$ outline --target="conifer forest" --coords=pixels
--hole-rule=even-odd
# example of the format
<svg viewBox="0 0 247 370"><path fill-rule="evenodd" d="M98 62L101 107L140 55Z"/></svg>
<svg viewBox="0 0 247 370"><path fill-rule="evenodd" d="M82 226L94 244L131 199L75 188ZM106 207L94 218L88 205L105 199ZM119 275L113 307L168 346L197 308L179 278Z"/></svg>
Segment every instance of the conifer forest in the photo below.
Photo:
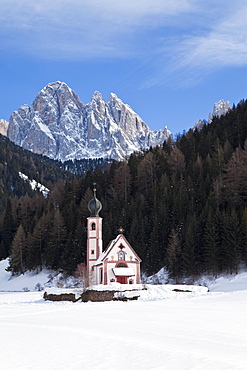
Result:
<svg viewBox="0 0 247 370"><path fill-rule="evenodd" d="M186 133L177 136L175 141L167 140L162 147L154 147L145 152L133 153L127 161L109 163L103 168L91 168L83 174L73 174L52 161L30 153L16 146L7 139L0 137L0 259L10 257L10 267L14 275L29 270L41 270L44 266L56 270L60 270L69 275L74 273L79 263L84 263L86 256L86 220L89 215L87 205L93 194L93 183L97 183L97 197L103 205L102 211L104 248L118 235L120 226L124 229L124 234L142 260L142 272L151 275L164 266L168 269L171 278L179 281L184 277L195 278L204 273L216 275L222 272L236 273L240 266L246 266L247 262L247 101L242 101L222 117L213 117L212 122L199 129L191 129ZM51 193L46 197L36 190L32 190L29 184L19 177L18 172L23 173L48 187Z"/></svg>

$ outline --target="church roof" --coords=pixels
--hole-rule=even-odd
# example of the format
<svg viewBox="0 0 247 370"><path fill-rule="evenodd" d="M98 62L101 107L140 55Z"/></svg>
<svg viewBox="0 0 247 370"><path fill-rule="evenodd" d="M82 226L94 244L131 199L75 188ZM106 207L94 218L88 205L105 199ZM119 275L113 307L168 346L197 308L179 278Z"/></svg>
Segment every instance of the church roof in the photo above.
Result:
<svg viewBox="0 0 247 370"><path fill-rule="evenodd" d="M139 261L137 262L141 262L141 260L139 256L136 253L127 240L122 233L121 233L113 240L109 243L106 249L103 253L101 253L98 259L95 264L96 265L98 265L102 263L107 257L112 250L115 245L122 239L124 240L135 256L135 258Z"/></svg>

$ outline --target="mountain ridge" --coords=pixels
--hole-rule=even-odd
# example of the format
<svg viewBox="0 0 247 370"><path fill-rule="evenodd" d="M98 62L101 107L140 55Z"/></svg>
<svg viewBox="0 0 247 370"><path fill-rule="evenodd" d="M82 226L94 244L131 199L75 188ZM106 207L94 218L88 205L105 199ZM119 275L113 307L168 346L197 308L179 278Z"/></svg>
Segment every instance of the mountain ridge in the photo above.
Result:
<svg viewBox="0 0 247 370"><path fill-rule="evenodd" d="M118 160L128 157L132 152L147 149L151 146L162 145L165 140L172 136L171 132L167 129L156 131L152 131L141 118L130 106L124 103L114 93L110 94L109 103L105 102L100 92L96 91L88 104L83 104L78 96L66 83L58 81L47 85L39 92L30 106L24 105L11 114L7 134L8 138L16 144L35 153L42 154L54 159L64 161L72 159L97 158L107 158Z"/></svg>

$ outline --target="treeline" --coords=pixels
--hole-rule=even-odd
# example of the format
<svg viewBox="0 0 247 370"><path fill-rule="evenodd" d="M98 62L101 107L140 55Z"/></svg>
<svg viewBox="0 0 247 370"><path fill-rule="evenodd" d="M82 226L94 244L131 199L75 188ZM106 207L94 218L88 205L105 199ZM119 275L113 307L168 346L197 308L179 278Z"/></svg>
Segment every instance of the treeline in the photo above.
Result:
<svg viewBox="0 0 247 370"><path fill-rule="evenodd" d="M34 180L49 188L61 178L65 181L73 179L73 174L78 177L80 176L90 169L102 168L103 171L112 161L101 158L95 159L87 159L61 162L41 155L35 154L16 145L7 138L0 134L0 215L5 209L9 198L17 197L18 198L27 194L31 197L35 194L34 193L28 182L22 181L20 179L19 172L25 174L30 180Z"/></svg>
<svg viewBox="0 0 247 370"><path fill-rule="evenodd" d="M96 170L94 169L99 168L103 170L111 163L115 160L100 158L92 158L94 159L88 158L90 159L83 159L77 160L79 159L72 160L68 160L62 163L63 162L57 162L57 165L62 169L66 171L68 171L76 175L77 177L82 175L90 169Z"/></svg>
<svg viewBox="0 0 247 370"><path fill-rule="evenodd" d="M99 168L89 171L80 178L76 177L68 181L61 180L52 186L50 196L46 199L39 195L33 197L27 195L9 200L0 225L1 234L1 258L11 255L11 267L14 272L23 272L29 269L40 269L44 266L72 273L76 268L77 264L86 260L86 219L89 215L87 204L92 197L92 183L97 182L97 197L102 201L103 232L104 246L118 234L119 227L123 227L125 236L142 259L142 270L151 275L165 265L171 276L177 280L185 276L195 277L206 272L216 275L221 272L236 273L241 263L246 265L247 259L247 101L242 101L225 115L219 118L215 117L209 125L203 126L201 130L192 130L178 138L175 144L170 141L165 142L163 147L156 147L144 152L131 155L128 162L112 163L103 171Z"/></svg>

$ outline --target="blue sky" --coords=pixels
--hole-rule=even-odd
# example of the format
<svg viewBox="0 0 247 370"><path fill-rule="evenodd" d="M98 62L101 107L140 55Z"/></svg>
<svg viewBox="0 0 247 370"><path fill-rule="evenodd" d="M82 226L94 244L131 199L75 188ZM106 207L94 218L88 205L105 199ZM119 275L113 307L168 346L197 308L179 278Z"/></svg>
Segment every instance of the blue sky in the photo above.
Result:
<svg viewBox="0 0 247 370"><path fill-rule="evenodd" d="M66 82L79 96L84 104L89 102L94 91L99 90L107 102L112 91L133 108L152 129L159 129L167 126L175 134L189 129L201 118L207 118L217 100L224 99L236 104L247 97L247 0L206 0L61 0L0 0L0 118L8 120L12 111L17 109L23 104L30 105L39 91L50 82L58 80Z"/></svg>

